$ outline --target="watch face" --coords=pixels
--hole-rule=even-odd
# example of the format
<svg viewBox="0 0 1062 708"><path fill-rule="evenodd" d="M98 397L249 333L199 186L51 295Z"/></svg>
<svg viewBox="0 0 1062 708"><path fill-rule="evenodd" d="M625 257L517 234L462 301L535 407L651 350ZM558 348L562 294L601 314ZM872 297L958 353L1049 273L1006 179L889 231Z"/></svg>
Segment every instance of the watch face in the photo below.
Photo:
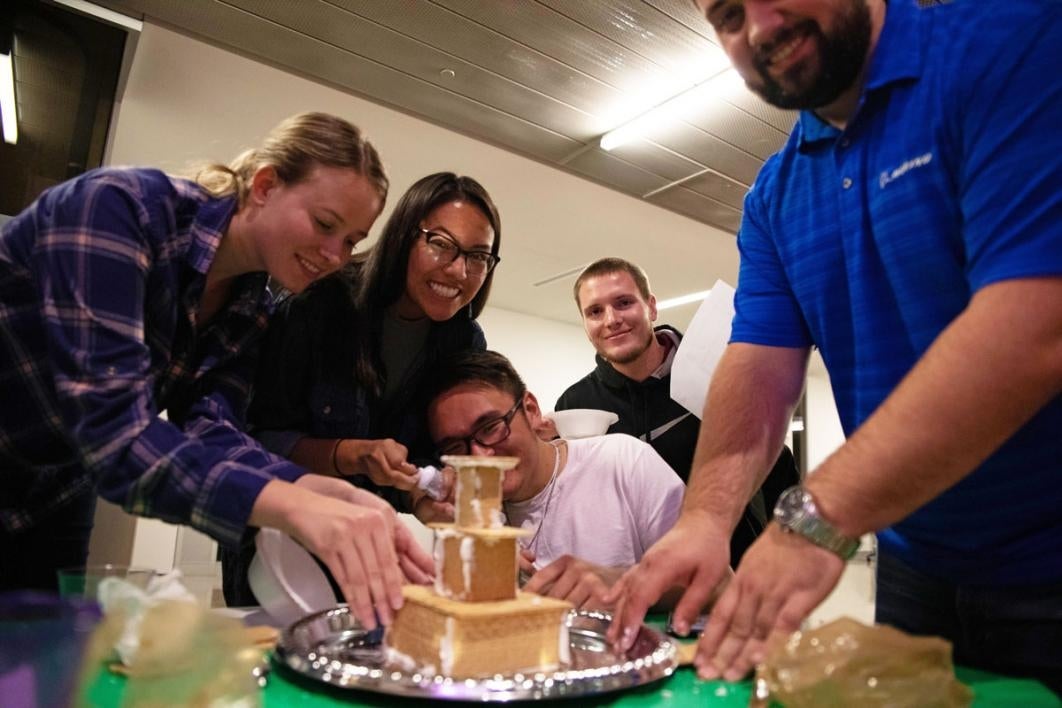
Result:
<svg viewBox="0 0 1062 708"><path fill-rule="evenodd" d="M788 489L779 497L774 511L776 519L783 525L797 518L805 508L805 499L806 493L800 486L795 486Z"/></svg>

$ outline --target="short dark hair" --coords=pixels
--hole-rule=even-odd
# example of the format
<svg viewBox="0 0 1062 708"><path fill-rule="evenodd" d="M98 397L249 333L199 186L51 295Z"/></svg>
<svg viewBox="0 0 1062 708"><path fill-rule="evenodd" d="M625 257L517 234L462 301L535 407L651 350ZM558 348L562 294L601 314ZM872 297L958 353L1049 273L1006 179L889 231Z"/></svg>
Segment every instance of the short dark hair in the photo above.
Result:
<svg viewBox="0 0 1062 708"><path fill-rule="evenodd" d="M582 271L576 280L573 289L573 294L577 307L581 310L581 305L579 297L579 292L582 284L589 278L621 272L625 272L630 275L643 298L648 301L651 296L650 286L647 276L642 268L624 259L616 257L606 257L593 262Z"/></svg>
<svg viewBox="0 0 1062 708"><path fill-rule="evenodd" d="M472 384L495 389L511 394L517 399L523 396L527 390L526 385L509 360L501 354L490 350L465 350L443 358L436 363L430 376L426 377L429 382L426 387L426 401L430 404L444 394L462 385Z"/></svg>

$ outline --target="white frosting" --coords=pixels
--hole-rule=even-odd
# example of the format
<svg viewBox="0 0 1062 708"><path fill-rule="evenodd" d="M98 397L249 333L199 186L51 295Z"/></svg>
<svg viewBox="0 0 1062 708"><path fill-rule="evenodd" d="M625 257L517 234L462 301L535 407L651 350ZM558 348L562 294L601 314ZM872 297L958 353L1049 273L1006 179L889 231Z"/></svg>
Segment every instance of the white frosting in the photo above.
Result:
<svg viewBox="0 0 1062 708"><path fill-rule="evenodd" d="M471 576L475 563L474 540L472 536L466 536L461 540L460 549L460 555L462 562L462 567L464 587L465 594L471 592Z"/></svg>
<svg viewBox="0 0 1062 708"><path fill-rule="evenodd" d="M418 670L417 661L407 654L399 651L393 647L388 646L385 651L385 657L386 663L396 666L405 671L411 673Z"/></svg>
<svg viewBox="0 0 1062 708"><path fill-rule="evenodd" d="M558 644L558 657L562 666L571 664L570 645L570 641L567 620L561 622Z"/></svg>
<svg viewBox="0 0 1062 708"><path fill-rule="evenodd" d="M433 554L435 574L434 583L434 589L437 594L446 596L443 580L444 552L444 534L437 531L433 549Z"/></svg>
<svg viewBox="0 0 1062 708"><path fill-rule="evenodd" d="M505 518L500 509L495 508L490 510L491 513L490 528L499 528L505 526Z"/></svg>
<svg viewBox="0 0 1062 708"><path fill-rule="evenodd" d="M477 526L483 526L483 521L481 501L479 498L474 498L470 500L470 505L474 515L474 520Z"/></svg>
<svg viewBox="0 0 1062 708"><path fill-rule="evenodd" d="M446 617L445 632L440 641L439 659L443 675L448 676L452 674L453 662L453 639L455 623L453 617Z"/></svg>

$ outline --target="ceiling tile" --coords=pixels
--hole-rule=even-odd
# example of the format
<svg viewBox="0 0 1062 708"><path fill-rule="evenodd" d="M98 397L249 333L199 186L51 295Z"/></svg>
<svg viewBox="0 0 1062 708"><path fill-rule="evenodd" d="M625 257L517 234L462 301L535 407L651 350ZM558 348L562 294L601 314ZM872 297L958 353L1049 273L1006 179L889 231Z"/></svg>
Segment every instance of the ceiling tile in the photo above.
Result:
<svg viewBox="0 0 1062 708"><path fill-rule="evenodd" d="M740 226L741 211L728 206L683 187L674 187L648 197L647 201L651 202L713 225L735 234Z"/></svg>
<svg viewBox="0 0 1062 708"><path fill-rule="evenodd" d="M743 208L744 199L748 191L747 187L711 170L706 170L697 176L682 182L681 186L688 189L740 210Z"/></svg>
<svg viewBox="0 0 1062 708"><path fill-rule="evenodd" d="M682 180L702 170L703 166L657 144L643 140L638 140L616 147L609 152L617 158L672 181Z"/></svg>
<svg viewBox="0 0 1062 708"><path fill-rule="evenodd" d="M633 195L640 196L664 186L670 181L660 176L641 169L599 149L593 148L581 153L566 163L565 167L585 176Z"/></svg>

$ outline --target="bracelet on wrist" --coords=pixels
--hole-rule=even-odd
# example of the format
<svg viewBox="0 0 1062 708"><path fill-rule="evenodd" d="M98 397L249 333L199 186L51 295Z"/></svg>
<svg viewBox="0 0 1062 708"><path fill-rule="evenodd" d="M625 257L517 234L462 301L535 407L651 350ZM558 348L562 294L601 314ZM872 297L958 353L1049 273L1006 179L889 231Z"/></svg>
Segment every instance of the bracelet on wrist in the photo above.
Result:
<svg viewBox="0 0 1062 708"><path fill-rule="evenodd" d="M338 438L335 442L332 448L330 456L332 471L338 476L343 476L343 475L338 466L337 453L341 443L345 440L342 438Z"/></svg>

